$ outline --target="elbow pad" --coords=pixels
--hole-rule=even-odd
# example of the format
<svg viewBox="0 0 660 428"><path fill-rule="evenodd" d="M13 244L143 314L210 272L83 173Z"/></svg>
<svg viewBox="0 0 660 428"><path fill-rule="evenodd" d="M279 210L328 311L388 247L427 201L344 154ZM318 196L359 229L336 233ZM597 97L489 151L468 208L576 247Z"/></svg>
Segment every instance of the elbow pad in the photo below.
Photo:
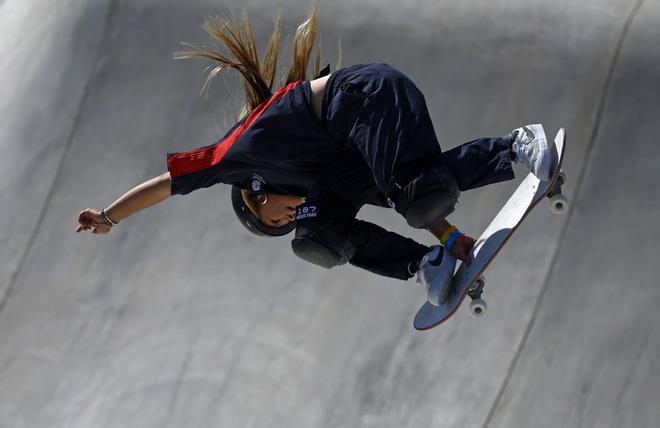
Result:
<svg viewBox="0 0 660 428"><path fill-rule="evenodd" d="M325 198L323 199L309 199L297 208L295 236L291 243L293 252L299 257L309 262L325 268L330 268L344 264L350 261L356 253L356 248L349 238L348 223L356 214L355 209L339 198Z"/></svg>

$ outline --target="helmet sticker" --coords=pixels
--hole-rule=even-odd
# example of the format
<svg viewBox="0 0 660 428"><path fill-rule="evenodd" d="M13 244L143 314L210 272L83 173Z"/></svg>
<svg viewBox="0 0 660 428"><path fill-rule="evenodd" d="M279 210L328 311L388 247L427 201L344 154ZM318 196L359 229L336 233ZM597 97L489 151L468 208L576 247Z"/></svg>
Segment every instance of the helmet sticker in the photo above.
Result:
<svg viewBox="0 0 660 428"><path fill-rule="evenodd" d="M251 181L251 189L256 192L257 192L261 191L264 184L266 184L266 180L258 174L254 173L252 176Z"/></svg>

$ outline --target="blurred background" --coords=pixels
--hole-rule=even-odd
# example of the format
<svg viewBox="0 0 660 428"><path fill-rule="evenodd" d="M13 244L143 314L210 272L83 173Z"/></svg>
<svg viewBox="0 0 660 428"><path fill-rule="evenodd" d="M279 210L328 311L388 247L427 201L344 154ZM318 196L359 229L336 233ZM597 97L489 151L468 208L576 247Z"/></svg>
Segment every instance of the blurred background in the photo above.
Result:
<svg viewBox="0 0 660 428"><path fill-rule="evenodd" d="M660 3L647 0L530 1L342 0L318 2L323 63L336 64L338 38L343 48L343 65L384 61L408 74L425 94L443 150L481 136L504 135L522 124L542 122L549 135L566 126L568 134L565 165L571 210L563 217L542 206L534 211L487 271L489 313L484 320L471 319L465 306L448 323L427 332L415 332L411 322L426 293L413 283L382 278L347 265L327 271L294 257L287 238L259 239L246 232L234 218L227 186L217 186L174 198L124 221L108 235L74 234L78 212L88 207L103 208L132 187L166 170L165 153L211 144L233 124L241 91L235 73L215 81L207 100L199 96L207 62L172 60L182 41L210 45L201 25L206 15L246 9L262 49L280 10L284 35L290 36L312 9L308 1L109 0L0 0L0 376L0 427L660 427L660 313L660 256L660 141ZM450 221L472 236L478 236L524 175L520 169L517 180L464 193ZM369 207L359 216L427 244L435 243L431 234L409 228L394 211ZM280 63L283 74L291 52L286 37Z"/></svg>

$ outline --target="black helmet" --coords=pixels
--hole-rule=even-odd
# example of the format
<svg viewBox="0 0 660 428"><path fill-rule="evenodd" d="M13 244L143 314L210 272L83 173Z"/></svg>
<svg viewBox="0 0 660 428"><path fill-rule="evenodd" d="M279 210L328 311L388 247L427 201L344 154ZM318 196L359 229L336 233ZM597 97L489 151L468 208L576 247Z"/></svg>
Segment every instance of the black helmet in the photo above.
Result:
<svg viewBox="0 0 660 428"><path fill-rule="evenodd" d="M277 227L269 226L261 222L250 207L249 198L250 194L248 191L232 185L232 205L237 216L242 225L249 231L259 236L282 236L292 231L295 227L295 222L292 221L283 226Z"/></svg>

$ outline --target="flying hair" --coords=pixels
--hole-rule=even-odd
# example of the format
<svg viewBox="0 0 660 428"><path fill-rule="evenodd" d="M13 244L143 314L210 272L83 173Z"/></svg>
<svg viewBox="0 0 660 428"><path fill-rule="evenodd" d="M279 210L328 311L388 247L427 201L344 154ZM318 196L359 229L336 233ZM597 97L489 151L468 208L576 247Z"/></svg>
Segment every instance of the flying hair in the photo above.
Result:
<svg viewBox="0 0 660 428"><path fill-rule="evenodd" d="M207 96L212 80L225 69L233 69L239 72L244 87L244 106L241 116L252 110L272 96L276 76L281 34L279 13L275 18L274 27L267 45L262 62L259 57L253 32L247 15L244 10L240 19L231 19L218 15L205 18L203 28L223 51L199 46L188 43L182 43L188 50L174 52L175 59L200 58L211 60L218 65L211 66L200 93ZM288 70L283 86L295 81L308 79L307 70L315 44L318 24L317 8L313 6L310 16L297 28L292 43L293 58ZM317 47L313 76L319 75L321 62L320 49ZM341 46L339 46L339 62L341 62Z"/></svg>

